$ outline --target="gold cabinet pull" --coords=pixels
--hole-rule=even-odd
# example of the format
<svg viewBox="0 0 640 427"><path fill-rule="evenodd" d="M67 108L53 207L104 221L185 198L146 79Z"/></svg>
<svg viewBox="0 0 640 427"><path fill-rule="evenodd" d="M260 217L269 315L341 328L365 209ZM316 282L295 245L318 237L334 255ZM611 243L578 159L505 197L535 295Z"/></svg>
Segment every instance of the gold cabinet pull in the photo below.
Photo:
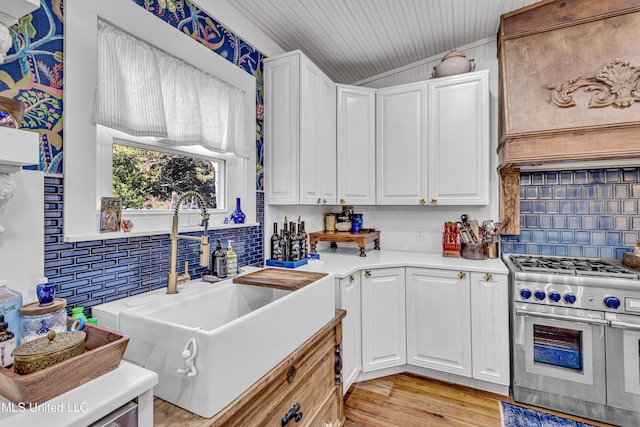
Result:
<svg viewBox="0 0 640 427"><path fill-rule="evenodd" d="M492 274L486 273L484 277L485 281L493 281L493 277Z"/></svg>
<svg viewBox="0 0 640 427"><path fill-rule="evenodd" d="M354 282L355 280L355 279L354 275L350 275L349 280L350 282Z"/></svg>
<svg viewBox="0 0 640 427"><path fill-rule="evenodd" d="M323 204L326 205L327 204L327 200L325 199L323 199Z"/></svg>
<svg viewBox="0 0 640 427"><path fill-rule="evenodd" d="M340 205L345 205L346 203L346 202L342 197L339 202Z"/></svg>
<svg viewBox="0 0 640 427"><path fill-rule="evenodd" d="M426 205L426 203L425 199L420 199L419 201L419 205Z"/></svg>
<svg viewBox="0 0 640 427"><path fill-rule="evenodd" d="M371 276L371 271L367 270L366 270L364 274L366 278L370 278Z"/></svg>
<svg viewBox="0 0 640 427"><path fill-rule="evenodd" d="M317 201L317 205L321 205L321 198L318 198Z"/></svg>
<svg viewBox="0 0 640 427"><path fill-rule="evenodd" d="M431 199L430 204L430 205L434 206L438 204L436 203L438 203L436 199Z"/></svg>
<svg viewBox="0 0 640 427"><path fill-rule="evenodd" d="M464 272L459 272L458 276L460 280L461 279L465 279L466 277L466 273Z"/></svg>

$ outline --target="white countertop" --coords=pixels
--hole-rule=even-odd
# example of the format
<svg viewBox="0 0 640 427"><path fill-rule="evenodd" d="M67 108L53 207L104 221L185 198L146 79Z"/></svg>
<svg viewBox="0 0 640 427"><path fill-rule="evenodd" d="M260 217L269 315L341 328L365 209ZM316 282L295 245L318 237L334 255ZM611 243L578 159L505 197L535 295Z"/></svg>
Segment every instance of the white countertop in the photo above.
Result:
<svg viewBox="0 0 640 427"><path fill-rule="evenodd" d="M377 250L367 250L366 257L359 257L359 247L339 247L334 250L328 249L318 251L322 265L321 269L312 270L333 273L339 278L345 277L359 270L392 267L419 267L458 270L496 274L508 274L508 269L500 259L474 260L444 257L439 253L428 253L401 251ZM297 270L311 270L315 267L307 265L297 268Z"/></svg>
<svg viewBox="0 0 640 427"><path fill-rule="evenodd" d="M75 426L84 427L98 420L140 395L152 389L158 382L158 375L154 372L140 367L123 360L116 369L43 403L37 405L21 404L16 404L0 395L0 423L3 427L48 426Z"/></svg>

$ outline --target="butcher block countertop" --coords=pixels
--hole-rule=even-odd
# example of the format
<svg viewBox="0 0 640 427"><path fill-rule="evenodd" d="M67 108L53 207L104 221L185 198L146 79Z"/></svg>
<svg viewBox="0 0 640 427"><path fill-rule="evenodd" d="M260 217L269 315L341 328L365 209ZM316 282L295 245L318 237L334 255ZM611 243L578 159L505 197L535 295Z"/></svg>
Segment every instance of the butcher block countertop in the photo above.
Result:
<svg viewBox="0 0 640 427"><path fill-rule="evenodd" d="M233 278L233 283L261 286L285 290L297 290L322 278L328 275L323 273L276 268L265 268L265 269Z"/></svg>

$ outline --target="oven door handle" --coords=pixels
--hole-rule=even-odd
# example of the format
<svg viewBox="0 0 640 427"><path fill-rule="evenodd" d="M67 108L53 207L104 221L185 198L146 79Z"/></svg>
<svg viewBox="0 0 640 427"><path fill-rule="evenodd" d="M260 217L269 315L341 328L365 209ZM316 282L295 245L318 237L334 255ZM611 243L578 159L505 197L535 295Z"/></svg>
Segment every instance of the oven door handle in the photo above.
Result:
<svg viewBox="0 0 640 427"><path fill-rule="evenodd" d="M640 325L638 324L632 324L620 321L612 320L611 319L610 324L611 326L616 328L625 329L637 330L640 331Z"/></svg>
<svg viewBox="0 0 640 427"><path fill-rule="evenodd" d="M567 315L551 314L553 313L536 312L526 311L528 310L516 309L516 315L544 318L583 323L590 324L607 326L611 323L607 320L601 319L597 319L575 316Z"/></svg>

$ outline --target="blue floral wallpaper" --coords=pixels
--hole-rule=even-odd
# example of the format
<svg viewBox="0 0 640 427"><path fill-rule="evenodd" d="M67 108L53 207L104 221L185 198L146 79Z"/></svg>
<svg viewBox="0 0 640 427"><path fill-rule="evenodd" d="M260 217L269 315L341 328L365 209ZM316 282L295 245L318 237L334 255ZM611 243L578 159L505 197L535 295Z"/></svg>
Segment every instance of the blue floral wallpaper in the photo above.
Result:
<svg viewBox="0 0 640 427"><path fill-rule="evenodd" d="M41 140L39 170L50 173L63 173L63 102L64 78L63 33L64 9L62 0L42 0L40 8L20 20L18 24L9 29L14 43L0 67L0 95L21 100L25 105L26 112L21 128L39 132ZM263 54L258 51L205 13L189 0L132 0L138 5L210 49L255 77L257 82L256 103L257 108L256 127L256 189L263 191Z"/></svg>

